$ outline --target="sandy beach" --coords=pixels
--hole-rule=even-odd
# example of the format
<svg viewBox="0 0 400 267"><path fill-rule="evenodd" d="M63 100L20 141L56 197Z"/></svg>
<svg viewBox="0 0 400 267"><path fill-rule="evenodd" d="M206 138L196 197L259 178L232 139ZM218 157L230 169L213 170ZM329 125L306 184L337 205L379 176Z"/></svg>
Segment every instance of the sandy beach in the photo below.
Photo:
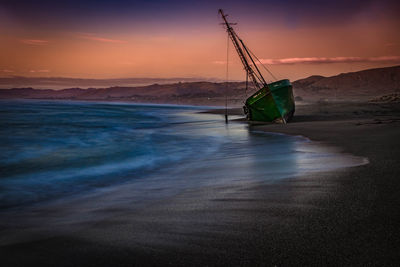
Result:
<svg viewBox="0 0 400 267"><path fill-rule="evenodd" d="M400 1L388 0L351 1L178 1L77 1L6 1L0 3L0 267L59 267L236 266L256 267L317 266L400 266Z"/></svg>
<svg viewBox="0 0 400 267"><path fill-rule="evenodd" d="M190 190L135 210L109 210L116 216L94 222L83 222L67 231L49 228L43 237L1 246L0 251L3 266L27 266L31 265L52 266L179 266L394 266L398 264L399 223L396 219L399 213L400 168L398 162L400 155L400 104L359 103L318 103L298 106L294 120L286 125L248 125L254 130L283 133L291 135L301 135L336 148L346 153L368 158L370 164L327 172L322 172L286 179L280 182L268 184L256 182L239 185L219 187L206 187ZM13 231L24 233L24 227ZM85 214L85 206L83 202L81 213ZM230 110L231 113L240 113L240 110ZM62 211L55 211L55 217ZM246 123L240 121L229 123Z"/></svg>

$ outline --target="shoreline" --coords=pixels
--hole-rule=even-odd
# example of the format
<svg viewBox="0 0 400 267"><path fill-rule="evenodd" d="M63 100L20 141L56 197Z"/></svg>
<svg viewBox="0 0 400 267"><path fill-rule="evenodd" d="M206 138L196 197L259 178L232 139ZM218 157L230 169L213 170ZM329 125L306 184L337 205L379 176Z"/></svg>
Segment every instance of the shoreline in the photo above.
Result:
<svg viewBox="0 0 400 267"><path fill-rule="evenodd" d="M333 171L320 172L288 179L275 184L252 183L242 186L208 187L197 190L190 190L156 203L134 214L128 214L115 210L115 218L86 225L83 230L67 235L58 235L32 242L0 247L5 255L3 261L7 266L22 266L31 264L71 266L89 264L103 266L197 266L236 265L251 266L346 265L382 265L389 266L398 264L397 246L394 241L399 240L398 224L394 219L398 213L400 183L397 178L399 171L397 160L400 156L400 109L399 104L343 103L324 103L301 107L290 124L249 125L250 129L294 135L302 135L312 140L342 148L344 152L370 159L370 164Z"/></svg>
<svg viewBox="0 0 400 267"><path fill-rule="evenodd" d="M324 199L319 200L317 205L325 210L314 214L319 224L318 228L310 230L309 234L328 237L325 244L319 240L318 248L314 248L328 259L323 265L382 265L389 266L396 265L400 259L396 251L399 247L395 245L395 240L399 240L399 231L397 230L400 225L395 219L400 203L399 191L400 183L397 178L400 172L400 167L397 162L400 157L400 103L356 103L317 103L303 107L289 124L249 125L250 128L268 132L276 132L292 135L302 135L313 141L321 142L341 148L345 153L368 158L370 164L349 168L343 171L334 171L325 175L337 183L335 193ZM307 262L314 264L315 260L308 259ZM306 224L313 223L311 218ZM333 233L325 233L328 229Z"/></svg>
<svg viewBox="0 0 400 267"><path fill-rule="evenodd" d="M249 129L295 136L303 136L311 140L339 148L344 152L369 159L369 164L323 173L286 181L283 191L288 190L292 184L299 185L315 196L301 203L314 204L316 209L304 213L289 227L283 230L276 226L280 232L290 233L289 237L283 237L283 244L269 247L272 251L280 251L280 256L273 253L254 260L254 265L271 259L271 265L332 265L337 266L350 265L355 266L376 265L395 266L400 260L397 252L398 248L395 240L400 240L399 230L400 225L395 219L398 215L400 183L397 178L400 172L398 161L400 157L400 103L351 101L347 102L317 102L299 106L292 121L287 124L257 123L248 122L244 119L238 119L243 123L248 123ZM241 114L240 108L229 110L231 115ZM204 113L222 114L223 110L209 110ZM282 241L282 237L276 237L271 231L266 234ZM321 192L313 193L313 186L319 188ZM288 245L289 240L298 244Z"/></svg>
<svg viewBox="0 0 400 267"><path fill-rule="evenodd" d="M195 105L187 103L188 104L180 103L169 103L147 102L136 102L132 101L112 100L100 100L102 99L97 100L63 99L51 99L45 98L41 99L39 98L35 99L21 98L10 99L0 99L0 102L15 101L28 102L32 101L45 102L54 102L77 103L89 103L112 104L117 104L136 105L141 106L139 105L147 106L176 107L192 107L197 109L201 109L203 108L207 111L214 111L225 108L221 105L212 106L206 105Z"/></svg>

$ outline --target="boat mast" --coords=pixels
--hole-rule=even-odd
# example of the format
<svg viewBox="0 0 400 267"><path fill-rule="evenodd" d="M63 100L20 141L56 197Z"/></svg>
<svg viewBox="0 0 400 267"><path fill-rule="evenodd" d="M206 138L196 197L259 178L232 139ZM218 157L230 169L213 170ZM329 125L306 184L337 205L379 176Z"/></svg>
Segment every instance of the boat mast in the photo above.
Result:
<svg viewBox="0 0 400 267"><path fill-rule="evenodd" d="M251 79L254 85L258 90L264 87L268 89L267 84L256 65L247 48L231 26L232 24L226 20L227 15L224 14L222 9L219 9L219 13L220 13L224 21L225 26L229 36L232 41L247 74ZM256 70L256 73L248 62L247 58L248 56L253 64L253 65ZM246 54L244 53L243 49L245 50ZM246 56L247 53L247 57Z"/></svg>

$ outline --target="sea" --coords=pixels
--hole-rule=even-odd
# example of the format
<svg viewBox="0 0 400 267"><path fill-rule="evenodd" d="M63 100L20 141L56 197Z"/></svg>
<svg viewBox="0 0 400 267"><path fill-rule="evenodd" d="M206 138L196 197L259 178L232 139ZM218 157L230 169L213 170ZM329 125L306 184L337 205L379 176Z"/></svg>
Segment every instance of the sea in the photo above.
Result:
<svg viewBox="0 0 400 267"><path fill-rule="evenodd" d="M274 183L309 173L353 166L366 163L364 159L342 153L336 149L313 142L305 137L263 132L243 122L233 120L240 117L230 116L230 122L226 124L223 115L200 113L209 107L102 102L22 100L1 100L0 108L0 210L51 202L127 185L134 189L130 196L138 201L169 196L188 190L210 186L237 185L250 182L265 183Z"/></svg>

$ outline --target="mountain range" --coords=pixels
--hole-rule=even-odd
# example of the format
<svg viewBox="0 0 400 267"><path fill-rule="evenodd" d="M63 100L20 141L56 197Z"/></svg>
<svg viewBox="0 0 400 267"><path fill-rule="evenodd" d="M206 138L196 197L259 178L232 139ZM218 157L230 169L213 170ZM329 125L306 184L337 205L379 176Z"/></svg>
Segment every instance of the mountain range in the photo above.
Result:
<svg viewBox="0 0 400 267"><path fill-rule="evenodd" d="M58 90L48 89L35 89L31 87L4 89L0 89L0 99L49 99L115 101L128 101L144 103L163 103L209 105L220 105L224 103L226 97L230 105L240 105L254 90L250 89L246 92L244 82L233 82L227 83L204 81L184 81L172 83L156 84L141 86L115 86L103 88L70 88ZM312 76L292 82L297 101L314 101L324 99L349 100L368 100L388 95L396 95L400 93L400 65L391 67L380 68L341 74L329 77L317 76Z"/></svg>
<svg viewBox="0 0 400 267"><path fill-rule="evenodd" d="M99 79L55 77L35 77L13 76L11 77L0 77L0 88L19 88L30 87L44 89L51 89L58 90L68 88L73 88L78 87L84 89L97 87L98 88L102 88L116 86L132 87L149 85L157 83L162 84L166 84L184 82L212 81L214 82L218 81L217 79L193 78L184 78L180 77L170 78L125 78L103 79Z"/></svg>

